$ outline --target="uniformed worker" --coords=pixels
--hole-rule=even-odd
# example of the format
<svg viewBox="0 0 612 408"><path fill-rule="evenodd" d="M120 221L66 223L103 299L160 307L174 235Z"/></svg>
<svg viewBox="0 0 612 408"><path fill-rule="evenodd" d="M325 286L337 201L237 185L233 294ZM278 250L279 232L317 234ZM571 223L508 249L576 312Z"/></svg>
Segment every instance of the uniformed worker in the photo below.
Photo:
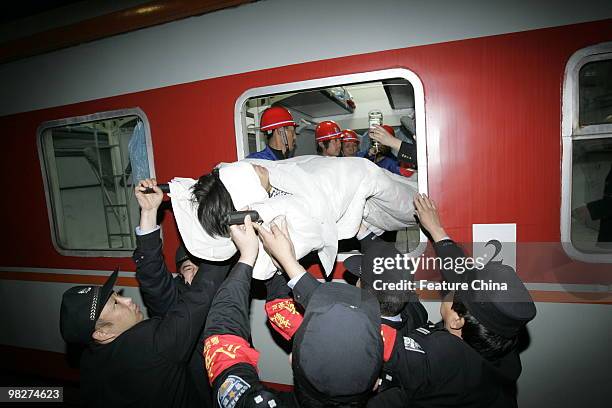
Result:
<svg viewBox="0 0 612 408"><path fill-rule="evenodd" d="M180 280L187 285L190 285L195 275L198 271L200 266L201 261L191 255L186 249L182 243L180 243L175 252L175 263L177 276L174 278L180 281Z"/></svg>
<svg viewBox="0 0 612 408"><path fill-rule="evenodd" d="M295 335L291 360L294 378L294 392L281 393L268 390L260 381L256 370L259 353L250 346L249 309L250 304L249 295L252 269L258 254L259 242L250 219L246 217L244 226L231 226L231 236L240 253L240 259L215 297L205 331L206 340L204 349L207 371L212 385L217 406L222 408L249 407L363 407L374 386L382 365L382 339L380 333L380 312L376 300L370 296L363 296L362 291L352 286L333 282L320 285L314 290L306 290L307 295L301 296L299 283L294 289L295 299L305 307L304 319ZM295 258L286 228L282 231L273 225L271 232L255 227L266 235L264 246L291 278L305 272Z"/></svg>
<svg viewBox="0 0 612 408"><path fill-rule="evenodd" d="M403 141L395 137L395 130L390 125L374 125L369 132L370 138L388 147L394 152L397 152L397 159L402 166L409 169L417 169L417 148L416 143Z"/></svg>
<svg viewBox="0 0 612 408"><path fill-rule="evenodd" d="M267 137L267 146L263 150L250 154L247 158L271 160L280 160L293 157L296 146L296 134L295 129L297 125L294 120L291 114L286 108L279 106L274 106L265 110L261 116L260 125L260 129Z"/></svg>
<svg viewBox="0 0 612 408"><path fill-rule="evenodd" d="M412 176L415 172L416 166L416 145L405 142L395 137L395 131L393 127L389 125L384 124L382 125L375 125L368 131L371 139L379 142L384 148L382 152L376 152L372 145L368 151L362 151L356 154L360 157L366 157L373 161L379 166L396 174L408 177ZM397 154L397 159L392 155L389 149Z"/></svg>
<svg viewBox="0 0 612 408"><path fill-rule="evenodd" d="M184 292L188 291L196 275L200 269L204 279L213 284L213 294L220 285L230 269L232 262L228 261L223 263L199 260L188 253L181 243L176 251L175 260L177 275L173 278L164 261L160 231L160 227L157 223L158 211L163 199L163 193L159 188L155 179L146 179L140 181L135 188L135 196L141 209L139 224L136 228L137 245L133 255L133 259L136 265L136 276L145 306L150 317L164 317L170 309L179 302ZM211 391L206 376L202 354L202 340L200 336L193 345L193 351L189 363L191 377L200 397L199 406L203 408L211 406L212 402ZM154 193L144 194L146 188L152 189ZM205 319L197 332L202 333ZM211 294L207 302L213 302Z"/></svg>
<svg viewBox="0 0 612 408"><path fill-rule="evenodd" d="M343 129L342 132L342 157L352 157L356 156L359 150L360 141L358 135L354 130L350 129Z"/></svg>
<svg viewBox="0 0 612 408"><path fill-rule="evenodd" d="M327 120L319 123L315 129L315 140L317 153L322 156L327 156L336 157L340 155L342 144L342 132L338 124L335 121Z"/></svg>
<svg viewBox="0 0 612 408"><path fill-rule="evenodd" d="M381 289L375 282L376 280L387 283L400 283L414 280L412 268L404 268L394 264L391 268L385 268L382 273L374 273L375 269L376 259L385 258L393 259L398 252L393 243L388 243L372 234L360 240L363 255L354 255L344 260L344 265L348 272L358 278L356 286L371 293L378 301L380 306L382 323L403 333L413 330L428 323L427 312L418 299L417 294L413 291L404 291Z"/></svg>
<svg viewBox="0 0 612 408"><path fill-rule="evenodd" d="M60 330L65 342L86 346L80 361L80 388L85 405L93 407L127 406L142 407L202 407L201 399L191 374L189 363L204 323L215 288L213 284L203 279L203 274L196 275L189 289L182 294L180 300L170 307L165 315L145 319L138 306L130 299L113 292L118 273L116 269L102 287L93 285L72 287L63 294L60 315Z"/></svg>
<svg viewBox="0 0 612 408"><path fill-rule="evenodd" d="M460 275L451 269L442 269L445 281L468 283L468 289L449 293L442 303L440 312L443 320L443 327L432 326L419 328L406 335L396 337L393 352L383 371L381 392L368 403L368 407L402 407L409 406L432 407L446 406L461 407L516 407L516 382L522 369L517 349L518 334L528 322L535 317L536 310L530 295L512 268L496 262L490 262L481 270L470 270ZM457 259L464 256L463 252L447 235L440 223L435 204L425 196L416 196L415 203L420 223L431 235L437 255L443 259ZM475 291L470 283L478 279L491 283L507 284L507 290Z"/></svg>

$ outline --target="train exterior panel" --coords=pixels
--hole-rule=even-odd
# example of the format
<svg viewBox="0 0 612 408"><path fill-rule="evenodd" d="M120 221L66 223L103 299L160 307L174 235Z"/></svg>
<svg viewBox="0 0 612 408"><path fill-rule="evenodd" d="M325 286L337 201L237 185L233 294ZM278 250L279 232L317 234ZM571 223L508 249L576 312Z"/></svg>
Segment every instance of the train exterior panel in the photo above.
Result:
<svg viewBox="0 0 612 408"><path fill-rule="evenodd" d="M220 162L243 157L238 140L243 137L234 124L241 110L235 104L244 93L256 88L400 68L415 73L423 87L425 135L420 135L426 156L427 192L438 202L448 233L459 242L471 243L479 233L479 225L509 225L515 234L516 267L537 302L538 316L529 326L530 344L522 355L524 372L519 382L519 401L522 406L570 406L589 398L593 406L604 406L607 398L603 385L611 379L605 363L610 340L612 271L609 262L577 260L568 255L561 244L563 184L562 175L563 150L562 141L563 99L569 61L577 51L612 40L612 20L577 16L576 21L538 22L527 28L498 33L482 22L483 34L456 35L437 41L398 47L392 39L368 51L347 40L346 49L316 52L304 37L306 60L300 61L294 50L303 44L284 44L280 34L273 45L244 35L272 18L267 14L276 4L283 11L288 6L271 1L246 5L6 64L1 67L4 99L0 120L4 149L0 168L4 193L2 204L5 250L0 253L0 316L9 326L0 331L0 349L4 360L34 374L43 367L61 378L76 378L78 374L63 357L67 349L59 334L58 319L62 291L74 284L103 282L106 271L121 267L120 284L141 303L134 274L135 267L129 256L115 257L62 255L53 243L39 144L41 124L51 121L137 107L150 132L152 166L158 180L168 180L175 176L198 177ZM147 77L127 85L125 78L90 77L94 90L78 89L87 86L80 74L73 79L58 74L63 64L70 73L78 67L100 73L85 56L108 56L112 47L117 47L118 58L134 58L138 67L153 53L126 55L131 46L159 41L157 48L173 46L162 34L173 40L181 29L185 31L184 59L148 61L165 65L163 77L155 67L151 79L148 71L126 73L126 77ZM211 22L227 36L222 39L227 47L244 48L247 55L263 59L270 52L269 62L254 61L255 70L217 67L214 56L223 54L218 43L201 75L190 53L199 51L189 32L197 33L197 25ZM283 385L291 384L290 368L283 351L274 343L264 323L262 300L253 300L254 343L262 352L260 368L263 381ZM50 67L50 96L45 98L41 89L18 89L10 83L20 69L26 78L40 68L39 76L45 77L45 65L55 62L59 67ZM169 213L162 219L165 257L171 261L178 240L175 222ZM385 27L383 13L366 16L367 8L359 2L356 21ZM236 21L262 22L226 31L216 25L232 18ZM437 318L437 302L426 303L432 320ZM402 2L383 2L381 8L389 12ZM342 279L343 267L339 262L334 279ZM281 56L284 46L292 48L287 59ZM296 30L306 30L305 22L296 21ZM342 12L334 7L329 13L339 18ZM321 14L326 6L312 2ZM65 81L66 95L58 95ZM350 29L367 30L359 24ZM312 30L324 28L316 23Z"/></svg>

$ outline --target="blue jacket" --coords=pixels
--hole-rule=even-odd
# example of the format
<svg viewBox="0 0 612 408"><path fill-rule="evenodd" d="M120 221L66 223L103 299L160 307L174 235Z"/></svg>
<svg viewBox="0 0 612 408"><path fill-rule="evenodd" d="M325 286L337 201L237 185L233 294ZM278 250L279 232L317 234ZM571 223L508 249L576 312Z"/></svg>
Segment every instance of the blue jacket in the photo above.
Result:
<svg viewBox="0 0 612 408"><path fill-rule="evenodd" d="M384 158L376 163L379 167L383 168L395 174L402 175L400 172L400 167L399 163L396 159L386 156ZM371 160L367 155L367 152L363 151L359 151L356 156L365 158Z"/></svg>
<svg viewBox="0 0 612 408"><path fill-rule="evenodd" d="M269 146L267 146L261 151L260 151L249 154L246 158L255 159L261 159L274 161L278 160L278 159L272 150Z"/></svg>

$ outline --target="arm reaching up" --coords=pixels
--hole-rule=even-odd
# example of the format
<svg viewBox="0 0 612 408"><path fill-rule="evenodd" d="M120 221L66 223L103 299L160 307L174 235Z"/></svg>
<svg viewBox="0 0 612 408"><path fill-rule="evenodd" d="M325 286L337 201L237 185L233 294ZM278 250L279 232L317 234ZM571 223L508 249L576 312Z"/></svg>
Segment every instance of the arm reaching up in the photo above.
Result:
<svg viewBox="0 0 612 408"><path fill-rule="evenodd" d="M424 194L416 194L414 200L415 212L422 227L430 234L433 241L438 242L444 239L449 239L440 221L438 211L434 201Z"/></svg>
<svg viewBox="0 0 612 408"><path fill-rule="evenodd" d="M402 141L389 133L385 128L379 125L374 125L370 131L369 134L372 139L380 143L385 146L387 146L397 152L400 149Z"/></svg>
<svg viewBox="0 0 612 408"><path fill-rule="evenodd" d="M422 194L417 194L414 199L415 212L421 225L430 235L434 243L433 246L437 256L443 259L456 259L465 257L465 253L447 234L442 225L435 202L426 195ZM441 272L445 281L455 282L462 279L462 273L455 272L453 268L443 267ZM445 261L442 265L446 265Z"/></svg>
<svg viewBox="0 0 612 408"><path fill-rule="evenodd" d="M134 190L135 196L141 209L139 225L136 229L137 246L133 255L133 259L136 265L136 275L142 295L150 316L164 316L172 306L177 303L180 292L165 264L162 252L162 242L160 236L160 230L157 224L157 213L163 198L163 194L155 179L145 179L140 181ZM143 192L148 188L154 189L150 195Z"/></svg>
<svg viewBox="0 0 612 408"><path fill-rule="evenodd" d="M281 224L280 228L273 221L269 231L265 227L255 224L255 228L258 232L264 248L269 255L273 258L276 266L282 269L286 272L290 279L296 278L306 272L296 259L294 247L289 235L287 224L284 218L279 223Z"/></svg>
<svg viewBox="0 0 612 408"><path fill-rule="evenodd" d="M240 253L240 257L238 262L241 262L253 267L257 258L259 249L259 243L254 227L258 224L253 224L249 215L247 215L244 220L244 224L240 225L234 225L230 226L230 236Z"/></svg>
<svg viewBox="0 0 612 408"><path fill-rule="evenodd" d="M140 230L145 233L154 229L157 227L157 212L163 200L163 193L157 185L156 179L148 179L140 180L138 184L135 188L135 195L138 203L141 209L140 225ZM153 189L154 193L148 194L143 193L149 188Z"/></svg>
<svg viewBox="0 0 612 408"><path fill-rule="evenodd" d="M204 350L205 363L210 383L214 385L217 378L221 376L221 383L226 376L226 371L239 364L245 364L252 377L257 378L255 369L259 353L249 345L250 331L249 315L250 303L250 292L252 269L257 257L259 244L249 216L247 216L243 225L230 226L230 233L233 241L240 252L240 259L228 276L215 295L206 324L204 334L205 341Z"/></svg>
<svg viewBox="0 0 612 408"><path fill-rule="evenodd" d="M265 227L257 225L256 228L258 232L264 248L274 261L276 266L280 268L286 272L290 279L288 286L293 290L294 298L302 307L306 308L311 295L320 283L301 266L297 260L291 239L289 233L286 219L283 218L279 220L280 227L273 222L269 231Z"/></svg>

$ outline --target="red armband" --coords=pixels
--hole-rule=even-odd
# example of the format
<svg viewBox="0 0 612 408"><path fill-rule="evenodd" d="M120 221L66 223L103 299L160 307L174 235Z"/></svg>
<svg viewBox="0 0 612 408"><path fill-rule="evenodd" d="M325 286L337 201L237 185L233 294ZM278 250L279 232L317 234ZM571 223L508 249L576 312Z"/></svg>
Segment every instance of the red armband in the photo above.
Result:
<svg viewBox="0 0 612 408"><path fill-rule="evenodd" d="M385 362L389 361L393 350L396 338L397 331L391 327L385 324L381 324L381 334L383 341L384 346L384 350L383 357Z"/></svg>
<svg viewBox="0 0 612 408"><path fill-rule="evenodd" d="M266 303L265 307L268 318L273 328L282 336L287 340L291 339L300 326L303 320L303 316L296 310L296 306L293 299L284 298L286 299L277 299Z"/></svg>
<svg viewBox="0 0 612 408"><path fill-rule="evenodd" d="M231 366L241 363L246 363L252 365L256 370L259 356L259 352L251 347L249 343L241 337L227 334L228 335L214 335L207 338L204 343L204 353L205 367L208 374L209 382L212 384L219 374Z"/></svg>
<svg viewBox="0 0 612 408"><path fill-rule="evenodd" d="M400 166L399 170L401 175L405 177L409 177L413 175L414 174L414 170L406 167L402 167Z"/></svg>

